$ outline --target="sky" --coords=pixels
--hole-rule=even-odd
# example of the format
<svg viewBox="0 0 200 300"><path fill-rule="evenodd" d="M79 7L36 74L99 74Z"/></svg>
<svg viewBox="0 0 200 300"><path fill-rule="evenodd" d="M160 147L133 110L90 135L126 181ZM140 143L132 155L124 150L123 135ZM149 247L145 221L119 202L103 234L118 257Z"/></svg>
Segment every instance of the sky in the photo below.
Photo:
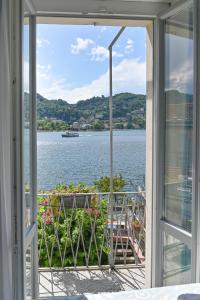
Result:
<svg viewBox="0 0 200 300"><path fill-rule="evenodd" d="M193 76L193 40L190 38L179 36L172 34L166 33L166 47L165 51L166 55L165 57L166 61L165 80L165 84L166 90L177 90L183 93L192 94L193 92L193 83L194 85Z"/></svg>
<svg viewBox="0 0 200 300"><path fill-rule="evenodd" d="M96 96L108 96L109 92L109 54L107 49L110 43L121 28L120 27L84 25L40 25L37 25L37 92L49 99L63 99L70 103L75 103L80 100L84 100ZM143 28L126 28L113 48L113 93L128 92L146 94L146 30ZM27 92L29 88L28 81L29 60L28 47L28 26L25 26L24 35L24 87Z"/></svg>

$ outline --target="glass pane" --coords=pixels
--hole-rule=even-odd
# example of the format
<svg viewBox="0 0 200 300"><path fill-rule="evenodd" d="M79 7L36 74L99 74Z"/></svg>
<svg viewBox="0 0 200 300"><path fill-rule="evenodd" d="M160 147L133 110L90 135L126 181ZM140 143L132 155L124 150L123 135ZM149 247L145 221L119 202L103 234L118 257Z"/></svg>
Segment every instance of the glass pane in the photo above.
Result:
<svg viewBox="0 0 200 300"><path fill-rule="evenodd" d="M188 246L168 234L165 234L164 239L164 273L163 275L164 285L176 285L180 284L189 283L191 282L191 249L188 248Z"/></svg>
<svg viewBox="0 0 200 300"><path fill-rule="evenodd" d="M165 48L165 109L166 113L165 120L165 202L165 213L164 215L165 219L181 227L190 232L191 228L192 190L192 146L193 124L193 13L191 7L187 9L166 21Z"/></svg>
<svg viewBox="0 0 200 300"><path fill-rule="evenodd" d="M142 71L142 65L138 68L138 72L143 72L142 78L133 79L135 72L136 74L134 65L131 66L129 75L127 73L126 66L122 67L124 76L128 76L126 80L120 79L119 83L119 76L116 74L115 67L113 67L113 76L112 80L113 96L112 102L113 118L113 175L115 176L114 181L116 181L118 176L120 175L124 181L124 185L123 190L127 192L138 192L138 190L145 190L145 170L146 148L146 95L146 79L145 75L146 61L146 51L145 47L146 41L146 28L139 28L139 36L133 52L129 51L129 58L131 63L134 58L136 50L140 52L140 63L144 62L144 71ZM119 51L123 52L124 43L127 41L131 43L134 36L137 35L138 28L134 27L127 28L121 35L113 47L113 53L112 58L113 66L117 66L119 62L119 58L114 53ZM132 78L132 83L128 84L127 82ZM117 31L121 30L117 27ZM116 191L116 183L115 186Z"/></svg>
<svg viewBox="0 0 200 300"><path fill-rule="evenodd" d="M24 18L24 42L23 46L24 54L24 181L25 203L25 226L27 230L30 226L31 224L31 204L30 185L31 187L30 180L30 146L30 111L30 101L29 80L29 18L27 17L28 18Z"/></svg>
<svg viewBox="0 0 200 300"><path fill-rule="evenodd" d="M26 264L25 268L26 272L26 300L32 300L32 275L31 268L32 270L31 265L32 260L31 253L31 247L30 245L28 249L27 249L25 258L26 260Z"/></svg>

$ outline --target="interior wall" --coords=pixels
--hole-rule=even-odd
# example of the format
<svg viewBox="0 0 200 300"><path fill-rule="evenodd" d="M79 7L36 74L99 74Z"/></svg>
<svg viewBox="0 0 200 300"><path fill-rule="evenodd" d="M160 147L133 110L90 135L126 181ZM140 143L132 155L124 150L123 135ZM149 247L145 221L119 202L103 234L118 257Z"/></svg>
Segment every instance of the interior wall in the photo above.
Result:
<svg viewBox="0 0 200 300"><path fill-rule="evenodd" d="M12 230L12 186L13 188L12 179L12 121L12 97L11 88L12 84L11 71L11 45L10 41L11 33L11 10L12 0L2 0L0 8L0 85L0 157L0 299L9 300L13 299L13 271L12 258L13 250L12 237L13 239Z"/></svg>
<svg viewBox="0 0 200 300"><path fill-rule="evenodd" d="M138 1L130 0L126 1L122 0L84 0L75 0L71 1L61 0L53 1L55 0L26 0L27 6L31 13L35 13L37 15L61 15L68 14L80 16L95 15L111 17L124 16L129 16L132 18L141 17L139 18L150 17L148 18L154 17L164 10L168 8L171 2L174 2L174 0L170 1L166 0L159 0L161 1L154 0Z"/></svg>

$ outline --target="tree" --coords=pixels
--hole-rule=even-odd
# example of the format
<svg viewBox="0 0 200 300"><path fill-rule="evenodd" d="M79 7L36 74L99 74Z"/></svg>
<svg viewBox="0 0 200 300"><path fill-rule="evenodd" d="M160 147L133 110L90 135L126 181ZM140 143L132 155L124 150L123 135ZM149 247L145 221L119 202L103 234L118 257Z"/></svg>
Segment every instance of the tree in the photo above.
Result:
<svg viewBox="0 0 200 300"><path fill-rule="evenodd" d="M95 187L97 188L99 192L109 192L110 190L110 177L106 176L103 177L102 176L99 180L95 180L94 183ZM122 191L126 183L121 174L119 175L115 175L113 178L113 190L114 192L118 192Z"/></svg>
<svg viewBox="0 0 200 300"><path fill-rule="evenodd" d="M104 127L104 122L99 120L95 122L97 123L94 124L94 129L97 130L102 130L106 127Z"/></svg>

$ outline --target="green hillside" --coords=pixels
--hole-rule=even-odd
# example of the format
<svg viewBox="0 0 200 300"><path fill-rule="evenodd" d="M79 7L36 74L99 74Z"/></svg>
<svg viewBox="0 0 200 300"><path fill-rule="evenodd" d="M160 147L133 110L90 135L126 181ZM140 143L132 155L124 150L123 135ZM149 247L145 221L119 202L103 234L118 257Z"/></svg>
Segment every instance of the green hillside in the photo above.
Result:
<svg viewBox="0 0 200 300"><path fill-rule="evenodd" d="M109 125L109 98L102 96L80 101L75 104L70 104L62 99L54 100L49 100L38 94L37 95L37 104L38 126L40 130L55 130L76 129L92 129L99 130L108 129ZM113 96L113 118L114 128L122 129L127 128L145 128L146 95L138 95L130 93L121 93ZM25 92L25 102L28 102L28 94ZM74 124L75 122L79 124Z"/></svg>

